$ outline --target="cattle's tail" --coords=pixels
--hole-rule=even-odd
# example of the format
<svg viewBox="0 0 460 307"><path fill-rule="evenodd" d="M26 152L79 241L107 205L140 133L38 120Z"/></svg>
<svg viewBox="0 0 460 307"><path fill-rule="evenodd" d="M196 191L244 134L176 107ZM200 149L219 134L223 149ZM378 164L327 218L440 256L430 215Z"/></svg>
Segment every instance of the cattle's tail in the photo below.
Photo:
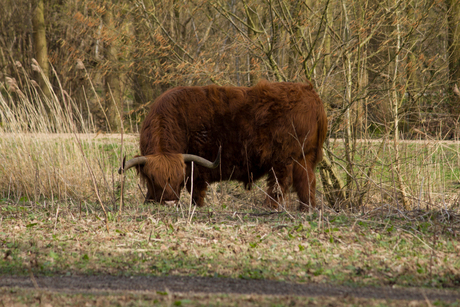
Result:
<svg viewBox="0 0 460 307"><path fill-rule="evenodd" d="M318 127L317 134L318 132L317 141L317 148L315 164L316 164L322 161L323 157L323 145L325 140L327 136L327 117L322 101L318 107L318 120L317 118Z"/></svg>

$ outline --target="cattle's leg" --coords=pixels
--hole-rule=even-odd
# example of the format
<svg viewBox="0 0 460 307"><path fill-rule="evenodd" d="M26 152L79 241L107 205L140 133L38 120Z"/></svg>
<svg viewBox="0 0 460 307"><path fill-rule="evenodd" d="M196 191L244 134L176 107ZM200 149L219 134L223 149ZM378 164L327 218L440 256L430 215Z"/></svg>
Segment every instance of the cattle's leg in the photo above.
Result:
<svg viewBox="0 0 460 307"><path fill-rule="evenodd" d="M301 159L300 161L294 162L293 171L293 184L296 191L300 200L299 211L307 211L310 207L314 208L316 206L315 202L316 182L313 163L308 162L310 157L306 156L305 159Z"/></svg>
<svg viewBox="0 0 460 307"><path fill-rule="evenodd" d="M193 193L191 193L191 184L190 179L187 185L187 189L192 195L193 200L196 204L197 206L202 207L204 204L204 199L206 195L207 185L205 181L198 180L194 179L196 180L193 183Z"/></svg>
<svg viewBox="0 0 460 307"><path fill-rule="evenodd" d="M155 200L155 195L150 191L155 191L152 187L148 181L147 184L147 192L145 196L144 204L145 204L149 202L154 202Z"/></svg>
<svg viewBox="0 0 460 307"><path fill-rule="evenodd" d="M151 195L150 196L150 192L151 191L147 190L147 193L145 197L144 204L149 203L147 202L153 201L153 199Z"/></svg>
<svg viewBox="0 0 460 307"><path fill-rule="evenodd" d="M271 208L278 208L278 204L282 203L287 196L286 192L290 182L290 176L292 172L292 165L283 165L283 166L272 168L269 172L267 180L268 187L267 192L267 196L264 205Z"/></svg>

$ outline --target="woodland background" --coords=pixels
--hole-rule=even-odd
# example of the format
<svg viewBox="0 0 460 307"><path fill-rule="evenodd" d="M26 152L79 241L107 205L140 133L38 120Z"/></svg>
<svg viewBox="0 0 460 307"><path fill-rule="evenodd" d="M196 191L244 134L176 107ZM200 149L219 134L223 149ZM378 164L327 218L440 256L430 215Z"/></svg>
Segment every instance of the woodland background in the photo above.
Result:
<svg viewBox="0 0 460 307"><path fill-rule="evenodd" d="M329 204L346 203L347 198L360 205L369 188L369 176L374 169L375 159L364 162L357 158L357 147L360 140L391 140L392 186L396 187L403 204L407 206L410 201L402 173L399 142L404 139L419 140L459 140L460 92L457 86L460 80L460 1L456 0L309 0L299 1L277 0L210 1L90 0L0 0L0 94L8 107L20 109L24 98L38 103L32 105L48 114L47 131L58 132L59 123L54 113L53 101L64 107L71 102L78 112L70 113L80 132L137 132L150 105L160 93L174 86L216 84L223 85L250 86L262 79L278 81L312 81L326 107L329 121L329 135L334 139L343 139L343 157L333 156L330 140L325 144L326 158L320 166L322 183ZM9 120L3 111L0 121L3 130L8 131ZM383 141L377 147L377 157L388 143ZM25 122L24 129L32 129L33 124Z"/></svg>

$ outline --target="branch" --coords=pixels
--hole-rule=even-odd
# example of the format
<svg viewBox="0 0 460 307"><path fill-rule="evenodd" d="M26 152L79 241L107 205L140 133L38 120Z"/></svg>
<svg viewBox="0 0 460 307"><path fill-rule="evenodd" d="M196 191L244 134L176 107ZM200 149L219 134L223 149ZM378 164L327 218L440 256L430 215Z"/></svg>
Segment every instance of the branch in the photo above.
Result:
<svg viewBox="0 0 460 307"><path fill-rule="evenodd" d="M181 46L179 45L169 33L163 26L154 13L149 13L146 8L143 2L144 1L138 1L138 3L142 8L142 12L143 12L145 16L144 18L149 22L149 26L151 27L149 18L149 15L153 18L154 22L158 24L158 25L162 31L168 38L173 45L178 48L181 52L188 57L194 62L195 61L193 57ZM185 58L181 56L176 52L175 52L173 48L173 51L178 58L184 61L185 61Z"/></svg>

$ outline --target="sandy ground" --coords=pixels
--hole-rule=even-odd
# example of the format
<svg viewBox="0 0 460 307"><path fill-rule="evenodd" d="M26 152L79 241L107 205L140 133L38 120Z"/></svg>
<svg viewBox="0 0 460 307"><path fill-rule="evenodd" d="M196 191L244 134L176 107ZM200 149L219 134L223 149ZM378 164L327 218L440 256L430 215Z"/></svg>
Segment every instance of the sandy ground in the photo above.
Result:
<svg viewBox="0 0 460 307"><path fill-rule="evenodd" d="M216 294L220 293L235 294L282 295L313 297L350 297L372 299L378 299L430 301L440 300L445 301L460 301L460 291L437 289L380 287L357 287L335 286L320 284L296 284L267 280L252 280L221 278L189 277L185 276L113 276L101 275L99 276L69 276L35 277L0 276L0 287L38 288L44 290L71 293L129 292L136 291L147 293L155 293L159 291L165 291L169 293L195 293Z"/></svg>

